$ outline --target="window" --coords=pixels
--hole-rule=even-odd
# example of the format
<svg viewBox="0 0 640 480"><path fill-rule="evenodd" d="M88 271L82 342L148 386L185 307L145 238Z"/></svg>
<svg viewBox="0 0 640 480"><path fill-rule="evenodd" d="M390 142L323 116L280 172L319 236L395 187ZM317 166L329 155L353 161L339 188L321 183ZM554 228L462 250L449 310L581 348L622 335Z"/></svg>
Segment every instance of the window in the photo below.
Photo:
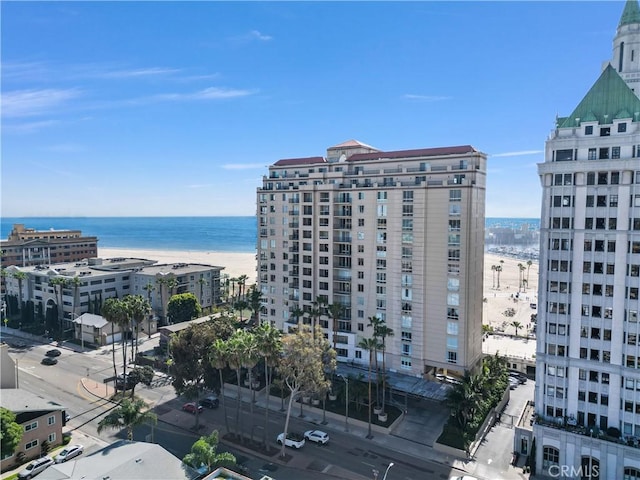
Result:
<svg viewBox="0 0 640 480"><path fill-rule="evenodd" d="M461 190L457 189L452 189L454 190L450 190L449 200L452 202L457 201L461 201L462 193L461 195Z"/></svg>
<svg viewBox="0 0 640 480"><path fill-rule="evenodd" d="M28 450L37 446L38 446L38 440L36 439L34 440L32 440L32 441L25 444L25 450Z"/></svg>
<svg viewBox="0 0 640 480"><path fill-rule="evenodd" d="M447 362L450 363L454 364L457 363L457 352L449 351L447 353Z"/></svg>
<svg viewBox="0 0 640 480"><path fill-rule="evenodd" d="M626 122L622 122L617 125L617 129L618 133L622 133L626 132L627 128L626 129L627 125Z"/></svg>
<svg viewBox="0 0 640 480"><path fill-rule="evenodd" d="M543 448L543 469L548 471L551 466L559 464L559 450L553 447L545 446Z"/></svg>
<svg viewBox="0 0 640 480"><path fill-rule="evenodd" d="M588 151L588 160L596 160L597 158L597 152L596 148L589 148Z"/></svg>
<svg viewBox="0 0 640 480"><path fill-rule="evenodd" d="M589 126L585 126L585 135L592 135L593 133L593 126L591 125L587 125Z"/></svg>
<svg viewBox="0 0 640 480"><path fill-rule="evenodd" d="M35 429L38 428L38 422L36 421L33 422L25 425L24 428L25 432L27 432Z"/></svg>
<svg viewBox="0 0 640 480"><path fill-rule="evenodd" d="M620 157L620 147L618 146L616 147L612 147L611 152L611 158L614 159L619 159Z"/></svg>
<svg viewBox="0 0 640 480"><path fill-rule="evenodd" d="M48 436L48 442L50 443L55 442L56 438L56 433L50 433Z"/></svg>
<svg viewBox="0 0 640 480"><path fill-rule="evenodd" d="M52 415L48 417L48 425L52 425L56 423L55 421L55 417L56 416Z"/></svg>

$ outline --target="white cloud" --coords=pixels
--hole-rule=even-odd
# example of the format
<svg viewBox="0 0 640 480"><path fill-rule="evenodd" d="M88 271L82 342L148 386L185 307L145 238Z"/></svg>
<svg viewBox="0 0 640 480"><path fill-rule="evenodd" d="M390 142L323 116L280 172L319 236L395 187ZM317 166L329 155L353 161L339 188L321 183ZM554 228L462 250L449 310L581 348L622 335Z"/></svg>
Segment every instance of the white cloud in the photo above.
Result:
<svg viewBox="0 0 640 480"><path fill-rule="evenodd" d="M2 116L7 117L21 117L38 115L48 112L72 99L77 98L81 93L75 89L34 89L32 90L20 90L3 93L1 98Z"/></svg>
<svg viewBox="0 0 640 480"><path fill-rule="evenodd" d="M211 87L192 93L183 93L161 94L152 97L152 99L173 101L186 100L212 100L234 98L243 97L253 95L255 91L239 89L234 89L215 87Z"/></svg>
<svg viewBox="0 0 640 480"><path fill-rule="evenodd" d="M222 168L228 170L241 170L256 169L260 168L261 169L268 168L268 166L263 163L249 163L245 164L228 164L222 165Z"/></svg>
<svg viewBox="0 0 640 480"><path fill-rule="evenodd" d="M151 68L147 68L124 70L117 70L101 72L96 72L95 76L106 78L126 78L145 77L163 75L170 75L181 72L179 69L155 67Z"/></svg>
<svg viewBox="0 0 640 480"><path fill-rule="evenodd" d="M489 156L490 158L499 157L506 157L521 156L539 154L544 153L544 151L542 150L522 150L524 151L504 152L505 153L491 154Z"/></svg>
<svg viewBox="0 0 640 480"><path fill-rule="evenodd" d="M454 97L448 96L439 96L429 95L407 94L403 94L403 98L410 100L414 100L428 102L432 102L449 100Z"/></svg>
<svg viewBox="0 0 640 480"><path fill-rule="evenodd" d="M265 35L260 32L256 30L252 30L249 34L250 38L256 39L262 41L268 41L272 40L272 37L268 35Z"/></svg>

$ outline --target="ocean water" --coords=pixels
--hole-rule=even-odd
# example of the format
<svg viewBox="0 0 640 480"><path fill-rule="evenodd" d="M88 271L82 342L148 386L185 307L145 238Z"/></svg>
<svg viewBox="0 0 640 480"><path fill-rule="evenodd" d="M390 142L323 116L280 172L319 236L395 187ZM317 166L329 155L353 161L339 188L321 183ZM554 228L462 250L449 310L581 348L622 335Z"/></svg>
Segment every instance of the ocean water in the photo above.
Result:
<svg viewBox="0 0 640 480"><path fill-rule="evenodd" d="M23 224L28 228L39 230L61 230L68 229L81 230L84 235L98 237L98 247L169 250L210 251L249 253L255 252L257 227L256 218L252 216L240 216L238 217L46 217L2 218L0 222L0 238L6 239L14 224ZM486 228L506 227L518 230L526 223L531 230L539 230L539 219L523 218L486 218Z"/></svg>

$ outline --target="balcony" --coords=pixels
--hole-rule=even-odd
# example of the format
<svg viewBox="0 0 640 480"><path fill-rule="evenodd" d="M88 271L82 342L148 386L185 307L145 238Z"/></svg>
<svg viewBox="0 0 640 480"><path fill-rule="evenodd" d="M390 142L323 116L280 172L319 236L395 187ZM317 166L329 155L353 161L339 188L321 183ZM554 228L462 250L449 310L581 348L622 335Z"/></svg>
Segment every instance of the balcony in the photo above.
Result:
<svg viewBox="0 0 640 480"><path fill-rule="evenodd" d="M640 449L640 438L633 436L628 436L616 438L607 434L596 427L587 427L580 425L574 425L575 421L574 417L543 417L535 414L535 423L542 426L572 433L578 435L582 435L595 440L607 441L612 443L625 445Z"/></svg>

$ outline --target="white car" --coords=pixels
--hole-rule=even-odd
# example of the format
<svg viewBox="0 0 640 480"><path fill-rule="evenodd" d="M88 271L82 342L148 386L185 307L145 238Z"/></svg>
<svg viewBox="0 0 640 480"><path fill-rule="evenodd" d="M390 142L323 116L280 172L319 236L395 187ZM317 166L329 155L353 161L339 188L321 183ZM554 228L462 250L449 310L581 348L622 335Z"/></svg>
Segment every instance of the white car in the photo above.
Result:
<svg viewBox="0 0 640 480"><path fill-rule="evenodd" d="M323 431L317 430L309 430L304 433L304 439L310 441L323 445L329 442L329 435Z"/></svg>
<svg viewBox="0 0 640 480"><path fill-rule="evenodd" d="M83 453L83 446L79 444L75 444L73 445L69 445L62 450L55 458L55 463L62 463L67 461Z"/></svg>
<svg viewBox="0 0 640 480"><path fill-rule="evenodd" d="M305 443L305 439L304 438L290 432L287 436L285 443L285 446L293 448L299 449L303 447ZM277 437L277 442L282 445L285 433L280 433Z"/></svg>
<svg viewBox="0 0 640 480"><path fill-rule="evenodd" d="M34 460L27 465L27 467L22 470L18 473L18 478L23 479L30 479L37 475L43 471L50 466L54 464L54 460L48 456L46 456L41 458Z"/></svg>

